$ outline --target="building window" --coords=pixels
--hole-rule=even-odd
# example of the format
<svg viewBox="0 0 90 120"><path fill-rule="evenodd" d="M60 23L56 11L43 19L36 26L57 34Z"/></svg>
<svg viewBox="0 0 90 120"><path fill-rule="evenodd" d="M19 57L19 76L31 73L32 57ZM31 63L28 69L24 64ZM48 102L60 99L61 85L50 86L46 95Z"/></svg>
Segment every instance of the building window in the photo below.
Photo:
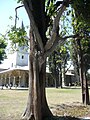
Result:
<svg viewBox="0 0 90 120"><path fill-rule="evenodd" d="M24 59L24 55L22 55L22 59Z"/></svg>

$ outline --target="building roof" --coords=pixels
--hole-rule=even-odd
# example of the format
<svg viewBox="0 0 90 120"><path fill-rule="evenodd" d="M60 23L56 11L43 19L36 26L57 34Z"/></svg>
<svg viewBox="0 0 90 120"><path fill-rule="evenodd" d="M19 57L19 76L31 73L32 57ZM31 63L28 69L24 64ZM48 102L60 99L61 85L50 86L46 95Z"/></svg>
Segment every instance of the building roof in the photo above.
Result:
<svg viewBox="0 0 90 120"><path fill-rule="evenodd" d="M22 71L28 71L28 70L17 68L11 68L13 69L8 69L0 72L0 74L2 74L14 71L19 71L17 70Z"/></svg>

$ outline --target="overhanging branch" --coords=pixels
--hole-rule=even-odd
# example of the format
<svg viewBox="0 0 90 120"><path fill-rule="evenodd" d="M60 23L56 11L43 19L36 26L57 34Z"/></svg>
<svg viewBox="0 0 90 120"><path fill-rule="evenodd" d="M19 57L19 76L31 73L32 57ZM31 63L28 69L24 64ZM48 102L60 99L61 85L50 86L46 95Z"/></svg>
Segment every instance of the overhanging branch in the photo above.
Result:
<svg viewBox="0 0 90 120"><path fill-rule="evenodd" d="M64 44L68 38L77 38L78 37L77 33L76 35L72 35L63 37L57 37L53 44L51 45L53 46L44 53L44 58L45 58L51 54L55 49L58 44L63 45L64 45Z"/></svg>
<svg viewBox="0 0 90 120"><path fill-rule="evenodd" d="M65 40L69 38L77 38L78 36L78 34L74 35L71 35L63 37L59 37L59 39Z"/></svg>
<svg viewBox="0 0 90 120"><path fill-rule="evenodd" d="M15 8L15 28L16 26L18 17L17 14L17 9L18 9L24 6L25 5L22 5Z"/></svg>
<svg viewBox="0 0 90 120"><path fill-rule="evenodd" d="M54 20L52 32L51 38L50 39L47 43L45 47L45 51L46 51L51 48L57 37L57 31L59 24L60 18L65 10L66 8L66 3L69 4L69 0L64 0L62 6L60 8L58 13L57 14L56 18Z"/></svg>

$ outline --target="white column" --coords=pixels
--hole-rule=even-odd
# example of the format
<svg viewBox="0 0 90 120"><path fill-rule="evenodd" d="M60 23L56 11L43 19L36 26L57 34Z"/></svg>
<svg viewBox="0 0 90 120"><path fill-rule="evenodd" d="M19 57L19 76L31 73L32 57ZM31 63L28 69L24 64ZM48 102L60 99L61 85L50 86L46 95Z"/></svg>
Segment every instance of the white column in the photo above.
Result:
<svg viewBox="0 0 90 120"><path fill-rule="evenodd" d="M6 77L4 78L5 80L5 85L7 85L6 81Z"/></svg>
<svg viewBox="0 0 90 120"><path fill-rule="evenodd" d="M0 89L3 89L4 82L2 76L1 79L1 84L2 88Z"/></svg>
<svg viewBox="0 0 90 120"><path fill-rule="evenodd" d="M21 84L21 76L19 76L19 83L18 85L20 88Z"/></svg>
<svg viewBox="0 0 90 120"><path fill-rule="evenodd" d="M0 76L0 86L2 86L2 80Z"/></svg>
<svg viewBox="0 0 90 120"><path fill-rule="evenodd" d="M10 85L10 75L9 77L9 87Z"/></svg>
<svg viewBox="0 0 90 120"><path fill-rule="evenodd" d="M9 75L9 84L10 90L12 85L11 84L11 79L10 81L11 77Z"/></svg>
<svg viewBox="0 0 90 120"><path fill-rule="evenodd" d="M2 86L2 80L3 78L1 76L0 81L0 86Z"/></svg>
<svg viewBox="0 0 90 120"><path fill-rule="evenodd" d="M13 88L15 85L15 77L14 75L13 84Z"/></svg>
<svg viewBox="0 0 90 120"><path fill-rule="evenodd" d="M25 86L25 81L26 81L25 77L25 73L22 74L22 79L21 83L24 88Z"/></svg>
<svg viewBox="0 0 90 120"><path fill-rule="evenodd" d="M1 82L3 87L5 85L3 77L1 77Z"/></svg>

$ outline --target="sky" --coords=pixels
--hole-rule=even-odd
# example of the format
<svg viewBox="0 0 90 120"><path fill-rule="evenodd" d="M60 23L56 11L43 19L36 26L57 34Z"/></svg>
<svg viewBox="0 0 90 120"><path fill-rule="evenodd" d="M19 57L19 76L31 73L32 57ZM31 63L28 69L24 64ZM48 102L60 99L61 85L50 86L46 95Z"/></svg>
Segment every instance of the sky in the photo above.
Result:
<svg viewBox="0 0 90 120"><path fill-rule="evenodd" d="M15 8L21 4L19 3L18 5L17 0L0 0L0 32L1 34L5 34L8 28L8 25L14 25L15 15ZM17 23L18 23L18 26L21 26L21 23L23 19L24 26L28 26L29 25L29 21L28 16L24 7L23 8L19 8L18 11L18 15L19 19ZM12 16L13 18L13 20L10 20L9 17Z"/></svg>
<svg viewBox="0 0 90 120"><path fill-rule="evenodd" d="M20 5L22 4L19 4L15 1L17 0L0 0L0 32L1 34L5 34L7 30L8 28L9 30L8 24L9 26L14 25L15 21L15 8ZM24 26L28 26L29 25L29 21L28 16L24 7L18 9L18 13L19 21L18 19L17 24L18 22L17 27L20 27L22 23L22 19L23 20ZM9 66L9 62L7 58L6 60L4 60L2 65L0 65L1 68L8 68ZM10 20L9 17L12 16L13 18L13 20ZM29 29L26 29L27 33L28 35L29 33Z"/></svg>

